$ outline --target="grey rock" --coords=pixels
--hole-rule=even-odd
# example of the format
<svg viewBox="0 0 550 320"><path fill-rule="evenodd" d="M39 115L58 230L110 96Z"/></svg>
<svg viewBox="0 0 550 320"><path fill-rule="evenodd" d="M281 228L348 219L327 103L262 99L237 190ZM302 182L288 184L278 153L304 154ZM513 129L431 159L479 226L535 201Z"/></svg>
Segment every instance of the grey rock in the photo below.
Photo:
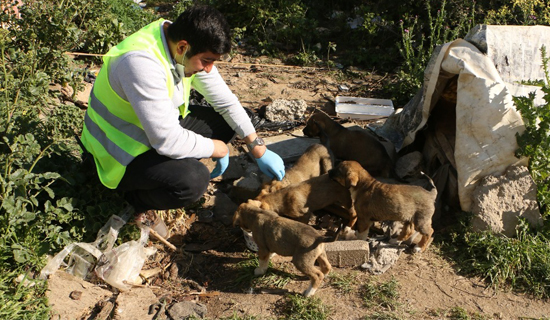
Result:
<svg viewBox="0 0 550 320"><path fill-rule="evenodd" d="M267 120L275 122L298 121L303 119L307 106L305 100L301 99L294 100L276 99L271 104L266 107L265 116Z"/></svg>
<svg viewBox="0 0 550 320"><path fill-rule="evenodd" d="M493 175L486 176L474 190L473 195L473 207L472 211L475 216L472 221L472 228L474 231L489 230L511 237L515 235L519 217L525 218L532 225L537 226L542 224L542 218L538 206L536 195L536 186L530 175L527 167L514 165L509 167L505 173L499 176Z"/></svg>
<svg viewBox="0 0 550 320"><path fill-rule="evenodd" d="M192 316L197 316L203 319L207 312L207 308L204 304L198 303L191 301L184 301L172 305L168 310L168 313L171 318L175 320L185 320Z"/></svg>

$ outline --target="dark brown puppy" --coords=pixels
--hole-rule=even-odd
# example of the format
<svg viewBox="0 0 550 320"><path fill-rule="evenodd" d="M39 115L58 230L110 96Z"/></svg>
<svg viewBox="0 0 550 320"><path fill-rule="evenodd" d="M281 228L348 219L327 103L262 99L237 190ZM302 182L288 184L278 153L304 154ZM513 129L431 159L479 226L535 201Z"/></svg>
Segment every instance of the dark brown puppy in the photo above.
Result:
<svg viewBox="0 0 550 320"><path fill-rule="evenodd" d="M336 158L343 160L354 160L358 162L375 176L389 177L393 170L393 161L385 147L374 135L369 133L365 130L352 130L344 127L332 119L326 114L322 112L316 112L308 120L303 130L304 135L311 137L321 137L321 141L324 145L327 138L330 142L330 148ZM325 135L323 138L323 131Z"/></svg>
<svg viewBox="0 0 550 320"><path fill-rule="evenodd" d="M296 184L311 178L327 173L333 166L333 159L332 159L328 149L324 146L320 144L314 144L307 148L305 152L299 158L291 168L286 171L284 178L280 181L274 180L264 185L261 190L259 196L260 197L283 188L292 184Z"/></svg>
<svg viewBox="0 0 550 320"><path fill-rule="evenodd" d="M327 237L311 226L289 219L280 216L273 212L263 210L259 208L260 203L254 199L240 205L233 216L233 224L251 232L254 240L258 247L259 267L255 269L254 275L263 275L267 270L270 257L274 253L284 256L291 256L293 265L310 278L310 287L302 293L307 297L313 295L332 268L326 255L324 242L331 242L336 239ZM315 267L315 262L319 263L319 268Z"/></svg>
<svg viewBox="0 0 550 320"><path fill-rule="evenodd" d="M364 240L367 238L369 229L373 222L387 220L404 222L404 226L398 239L400 241L405 241L412 235L415 229L422 235L422 239L415 247L415 251L425 251L426 247L431 243L433 231L432 225L432 219L435 209L435 200L438 192L430 178L432 188L430 192L420 186L397 184L388 184L375 180L357 161L343 161L328 173L330 177L350 190L357 216L357 238Z"/></svg>
<svg viewBox="0 0 550 320"><path fill-rule="evenodd" d="M332 179L326 173L317 177L314 177L297 184L290 185L277 191L256 197L261 203L261 208L266 210L273 211L280 215L285 216L303 222L307 224L312 213L317 210L336 204L345 208L345 210L339 210L334 212L349 220L348 227L353 227L357 218L355 212L349 190Z"/></svg>

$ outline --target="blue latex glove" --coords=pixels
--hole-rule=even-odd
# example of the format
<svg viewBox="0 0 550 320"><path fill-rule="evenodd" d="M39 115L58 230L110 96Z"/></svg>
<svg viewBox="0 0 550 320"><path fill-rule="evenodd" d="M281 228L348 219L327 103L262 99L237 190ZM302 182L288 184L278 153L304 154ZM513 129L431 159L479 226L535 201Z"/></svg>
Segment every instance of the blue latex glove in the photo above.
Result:
<svg viewBox="0 0 550 320"><path fill-rule="evenodd" d="M216 165L210 175L210 179L216 178L217 177L223 174L227 168L229 164L229 153L224 156L225 157L219 158L213 158L213 159L216 163Z"/></svg>
<svg viewBox="0 0 550 320"><path fill-rule="evenodd" d="M262 172L271 178L277 178L279 181L282 180L285 174L285 168L284 163L281 157L268 149L266 151L262 157L256 159L257 164Z"/></svg>

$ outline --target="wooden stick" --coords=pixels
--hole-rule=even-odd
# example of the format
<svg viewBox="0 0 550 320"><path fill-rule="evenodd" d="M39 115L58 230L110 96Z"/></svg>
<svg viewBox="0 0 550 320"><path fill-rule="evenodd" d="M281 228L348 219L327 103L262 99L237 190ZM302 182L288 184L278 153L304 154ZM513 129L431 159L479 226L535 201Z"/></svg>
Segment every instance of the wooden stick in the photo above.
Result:
<svg viewBox="0 0 550 320"><path fill-rule="evenodd" d="M150 235L154 236L156 238L168 247L174 251L177 251L177 249L174 245L169 242L163 237L156 232L155 230L151 229L150 230Z"/></svg>

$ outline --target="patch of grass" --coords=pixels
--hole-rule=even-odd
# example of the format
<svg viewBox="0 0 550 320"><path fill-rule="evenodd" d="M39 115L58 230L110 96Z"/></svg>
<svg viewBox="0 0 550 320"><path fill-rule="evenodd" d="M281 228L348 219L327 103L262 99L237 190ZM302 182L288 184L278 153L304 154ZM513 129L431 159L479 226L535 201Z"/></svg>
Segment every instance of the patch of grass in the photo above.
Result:
<svg viewBox="0 0 550 320"><path fill-rule="evenodd" d="M365 320L400 320L403 319L395 314L396 313L390 312L376 312L371 315L368 315L363 318Z"/></svg>
<svg viewBox="0 0 550 320"><path fill-rule="evenodd" d="M343 293L347 294L351 293L351 292L358 283L356 273L346 274L332 272L328 275L328 279L331 286L337 289Z"/></svg>
<svg viewBox="0 0 550 320"><path fill-rule="evenodd" d="M459 306L456 306L448 310L440 309L434 310L431 314L442 319L459 320L487 320L492 318L475 312L470 312Z"/></svg>
<svg viewBox="0 0 550 320"><path fill-rule="evenodd" d="M301 295L296 295L292 294L286 296L282 302L278 306L283 316L281 319L290 320L323 320L328 319L332 311L329 306L324 305L320 299L315 297L311 297L307 298Z"/></svg>
<svg viewBox="0 0 550 320"><path fill-rule="evenodd" d="M517 238L509 238L493 234L489 232L470 232L466 223L457 231L451 234L451 242L442 246L446 255L456 262L459 271L469 274L480 276L495 288L506 287L532 294L538 298L550 298L550 289L548 285L550 278L550 249L549 242L550 232L546 230L532 231L526 221L521 220L517 232Z"/></svg>
<svg viewBox="0 0 550 320"><path fill-rule="evenodd" d="M257 320L264 319L266 318L261 318L257 316L249 315L238 315L234 312L232 316L218 318L218 320ZM195 315L192 315L185 319L192 320L208 320L208 318L202 318Z"/></svg>
<svg viewBox="0 0 550 320"><path fill-rule="evenodd" d="M256 253L250 253L247 260L239 262L236 266L238 270L238 275L234 282L235 286L249 288L277 288L282 289L292 280L296 278L296 276L290 273L283 271L274 269L270 260L268 271L265 274L260 276L254 276L254 270L259 266L258 257Z"/></svg>
<svg viewBox="0 0 550 320"><path fill-rule="evenodd" d="M395 310L400 304L398 301L399 295L398 291L399 285L396 279L393 276L389 281L380 283L375 282L371 281L363 286L362 291L362 298L366 307L378 306L388 310Z"/></svg>
<svg viewBox="0 0 550 320"><path fill-rule="evenodd" d="M0 270L0 319L49 319L49 309L47 305L47 300L44 294L47 288L44 281L40 281L30 280L33 285L23 285L24 281L17 283L13 280L19 274L23 274L22 270L8 271L2 268Z"/></svg>

